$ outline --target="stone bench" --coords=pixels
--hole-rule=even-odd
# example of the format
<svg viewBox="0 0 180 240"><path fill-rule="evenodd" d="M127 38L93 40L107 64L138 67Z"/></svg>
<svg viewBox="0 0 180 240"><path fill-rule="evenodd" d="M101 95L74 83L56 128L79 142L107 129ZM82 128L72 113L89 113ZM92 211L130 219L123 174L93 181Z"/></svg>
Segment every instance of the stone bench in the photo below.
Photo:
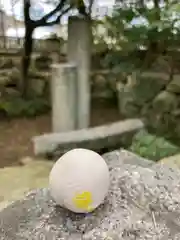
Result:
<svg viewBox="0 0 180 240"><path fill-rule="evenodd" d="M68 132L46 134L32 138L34 150L35 155L42 155L59 156L69 150L73 148L85 148L93 150L102 153L101 150L104 149L113 149L127 146L131 144L132 138L136 132L143 128L144 126L143 122L139 119L131 119L127 120L121 121L101 126L91 128L72 131Z"/></svg>

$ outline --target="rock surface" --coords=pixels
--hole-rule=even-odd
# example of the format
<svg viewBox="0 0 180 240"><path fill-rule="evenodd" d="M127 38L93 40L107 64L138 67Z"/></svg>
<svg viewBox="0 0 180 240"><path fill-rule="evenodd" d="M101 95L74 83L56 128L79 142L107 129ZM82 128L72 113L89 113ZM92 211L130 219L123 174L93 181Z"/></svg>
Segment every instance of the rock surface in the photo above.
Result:
<svg viewBox="0 0 180 240"><path fill-rule="evenodd" d="M136 239L140 240L147 239L159 240L160 239L171 240L180 239L180 200L179 196L180 186L180 171L161 164L154 164L123 150L110 153L104 156L108 163L111 175L111 185L108 196L104 204L91 214L74 214L57 206L51 198L48 189L40 189L30 193L23 199L14 203L0 212L0 240L35 240L40 239L55 240L91 240L95 239L100 240L116 240L120 239L127 240Z"/></svg>
<svg viewBox="0 0 180 240"><path fill-rule="evenodd" d="M169 67L163 67L164 70L160 72L152 70L148 72L143 72L132 74L130 82L121 80L117 88L118 102L119 110L120 114L127 118L128 117L134 118L135 117L140 118L144 118L147 128L147 125L156 132L156 134L166 137L179 145L180 139L179 117L180 115L179 95L180 91L180 73L175 73L170 81L169 77L169 73L163 71ZM153 63L158 66L158 63Z"/></svg>

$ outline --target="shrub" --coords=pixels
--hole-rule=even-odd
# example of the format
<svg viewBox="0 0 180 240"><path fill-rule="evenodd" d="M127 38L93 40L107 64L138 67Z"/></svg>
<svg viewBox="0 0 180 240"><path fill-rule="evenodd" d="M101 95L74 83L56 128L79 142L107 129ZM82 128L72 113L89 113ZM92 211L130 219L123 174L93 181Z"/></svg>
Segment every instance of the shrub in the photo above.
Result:
<svg viewBox="0 0 180 240"><path fill-rule="evenodd" d="M22 116L27 117L31 117L36 116L42 114L46 112L50 109L49 103L45 100L41 98L36 98L25 100L21 98L17 97L15 98L4 99L0 101L0 112L7 117L20 117Z"/></svg>
<svg viewBox="0 0 180 240"><path fill-rule="evenodd" d="M149 134L147 131L143 130L142 130L134 136L131 146L130 145L129 150L141 156L141 157L148 158L146 159L157 161L163 158L180 153L180 148L177 146L164 139L163 137L158 137L154 135Z"/></svg>

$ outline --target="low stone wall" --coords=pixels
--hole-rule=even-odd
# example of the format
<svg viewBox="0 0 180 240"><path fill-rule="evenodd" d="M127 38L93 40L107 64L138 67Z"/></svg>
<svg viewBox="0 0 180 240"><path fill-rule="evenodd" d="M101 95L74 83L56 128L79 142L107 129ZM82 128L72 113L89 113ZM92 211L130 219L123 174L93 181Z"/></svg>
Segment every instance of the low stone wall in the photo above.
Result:
<svg viewBox="0 0 180 240"><path fill-rule="evenodd" d="M145 119L148 126L158 134L163 135L168 138L172 140L180 142L180 129L179 125L180 115L180 75L176 74L170 79L168 74L151 72L145 72L141 74L135 74L129 77L125 83L121 82L118 83L118 94L119 110L121 114L125 117L140 117Z"/></svg>
<svg viewBox="0 0 180 240"><path fill-rule="evenodd" d="M57 61L61 61L61 56L56 52L55 52L48 55L46 54L48 53L33 53L32 58L31 65L29 71L30 85L32 89L33 95L42 96L47 95L47 90L49 87L49 83L51 75L50 66L53 60ZM0 96L15 95L13 94L18 95L18 93L17 89L18 83L21 77L21 61L22 55L20 52L16 52L12 53L13 52L9 53L6 53L6 57L4 54L0 55Z"/></svg>
<svg viewBox="0 0 180 240"><path fill-rule="evenodd" d="M49 88L49 84L51 80L51 74L50 65L55 57L57 62L66 62L66 57L63 55L59 55L55 53L50 56L44 55L40 55L36 53L32 57L32 63L29 72L29 76L31 80L31 84L32 90L35 95L42 96L46 96ZM91 86L91 95L93 99L114 99L117 94L116 87L116 83L121 76L121 74L115 74L108 70L98 70L90 72ZM5 95L9 93L11 94L15 92L17 84L20 78L21 68L20 66L21 62L21 58L19 54L14 54L14 56L10 58L0 58L0 93ZM13 85L13 91L11 90Z"/></svg>
<svg viewBox="0 0 180 240"><path fill-rule="evenodd" d="M92 97L95 98L99 98L112 99L116 97L117 93L117 82L121 80L122 82L123 78L122 73L114 73L110 70L106 69L107 70L92 70L91 74L90 72L91 78L91 85Z"/></svg>
<svg viewBox="0 0 180 240"><path fill-rule="evenodd" d="M20 37L20 38L15 37L1 36L0 37L0 52L2 51L7 52L22 50L23 48L24 42L24 38ZM45 50L55 50L53 49L59 50L60 46L61 43L61 46L64 42L65 41L61 38L57 39L55 38L51 38L49 39L34 39L34 51L38 51L41 52Z"/></svg>

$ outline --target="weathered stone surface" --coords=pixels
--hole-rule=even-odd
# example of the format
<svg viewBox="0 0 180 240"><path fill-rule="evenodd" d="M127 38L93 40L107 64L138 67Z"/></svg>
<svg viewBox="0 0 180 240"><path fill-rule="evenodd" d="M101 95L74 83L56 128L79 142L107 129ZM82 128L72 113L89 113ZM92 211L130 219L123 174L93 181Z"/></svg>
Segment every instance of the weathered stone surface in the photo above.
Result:
<svg viewBox="0 0 180 240"><path fill-rule="evenodd" d="M119 111L122 116L127 117L133 117L142 118L146 121L147 125L157 133L169 138L173 141L179 142L180 136L179 130L175 130L179 128L180 102L179 94L180 92L180 84L179 82L180 76L176 71L172 81L170 81L168 71L162 72L143 72L135 74L128 79L125 84L121 83L117 85L117 91ZM176 139L174 139L172 129L176 131Z"/></svg>
<svg viewBox="0 0 180 240"><path fill-rule="evenodd" d="M90 214L74 214L57 206L51 198L48 189L42 189L32 192L23 199L14 203L0 212L0 240L30 240L45 239L50 240L54 239L59 240L94 240L106 240L110 239L117 240L121 239L126 240L136 239L140 240L149 239L157 240L161 239L170 240L175 240L180 238L179 234L180 224L180 200L179 196L180 186L180 171L161 164L153 165L150 168L137 165L144 159L137 160L139 156L132 156L129 152L123 151L116 151L106 155L105 158L109 165L111 180L111 184L108 196L103 205ZM132 161L130 165L128 161L130 157Z"/></svg>
<svg viewBox="0 0 180 240"><path fill-rule="evenodd" d="M127 92L125 89L124 92L118 92L118 104L120 113L124 116L129 117L134 117L139 115L140 109L137 105L135 105L134 99L132 94L131 92Z"/></svg>
<svg viewBox="0 0 180 240"><path fill-rule="evenodd" d="M153 101L154 97L162 90L167 83L168 81L167 74L156 73L150 72L143 72L145 73L134 74L136 73L133 74L127 78L127 83L125 84L119 83L117 87L118 101L119 109L120 113L127 117L137 117L141 116L142 108L146 108L146 104Z"/></svg>
<svg viewBox="0 0 180 240"><path fill-rule="evenodd" d="M172 93L165 91L161 92L154 100L153 103L153 107L156 111L161 112L169 112L175 109L178 105L178 100L176 96Z"/></svg>
<svg viewBox="0 0 180 240"><path fill-rule="evenodd" d="M174 79L169 83L167 87L167 91L175 93L180 93L180 75L176 75L172 78Z"/></svg>
<svg viewBox="0 0 180 240"><path fill-rule="evenodd" d="M37 69L41 70L45 70L50 69L50 65L52 64L52 60L51 57L43 54L44 55L38 56L35 60L35 65Z"/></svg>
<svg viewBox="0 0 180 240"><path fill-rule="evenodd" d="M10 78L13 83L16 83L20 81L21 73L20 69L19 69L15 67L11 69L10 74Z"/></svg>
<svg viewBox="0 0 180 240"><path fill-rule="evenodd" d="M37 96L43 96L46 83L46 81L41 79L35 78L33 79L31 79L30 83L30 87L33 94L35 94Z"/></svg>
<svg viewBox="0 0 180 240"><path fill-rule="evenodd" d="M91 78L91 90L92 98L103 98L107 99L109 98L113 98L113 94L116 90L115 86L114 88L115 82L115 80L111 77L110 81L108 78L107 73L105 77L103 73L103 72L98 74L98 71L97 73L95 72L93 73L92 71Z"/></svg>
<svg viewBox="0 0 180 240"><path fill-rule="evenodd" d="M0 85L4 85L10 82L9 77L7 76L3 76L1 77L0 78Z"/></svg>
<svg viewBox="0 0 180 240"><path fill-rule="evenodd" d="M8 58L9 59L5 58L4 57L4 61L2 61L0 65L0 69L6 69L14 67L13 66L13 60Z"/></svg>
<svg viewBox="0 0 180 240"><path fill-rule="evenodd" d="M150 72L144 72L146 73L138 74L133 74L130 78L129 76L128 81L125 87L124 92L130 93L130 94L134 100L135 104L140 105L138 106L143 106L145 102L151 101L157 94L166 84L167 80L167 75L163 74L156 73ZM148 90L151 89L151 91Z"/></svg>
<svg viewBox="0 0 180 240"><path fill-rule="evenodd" d="M140 110L138 106L134 104L134 97L132 93L132 85L129 84L133 84L130 80L133 78L130 78L129 83L128 81L128 86L120 82L117 83L117 90L118 106L120 114L127 117L134 117L138 115L139 115Z"/></svg>
<svg viewBox="0 0 180 240"><path fill-rule="evenodd" d="M168 77L161 74L155 73L156 74L150 73L145 73L137 77L137 83L132 89L132 94L134 98L135 103L141 106L143 106L145 102L147 102L152 101L152 100L165 85Z"/></svg>
<svg viewBox="0 0 180 240"><path fill-rule="evenodd" d="M90 75L89 75L91 68L91 63L92 41L92 36L91 21L87 18L82 18L78 16L70 16L68 22L68 29L67 52L67 59L69 63L76 63L77 69L77 87L78 85L76 96L76 100L78 104L77 115L77 128L79 129L88 128L90 124L90 104L91 100L90 85Z"/></svg>
<svg viewBox="0 0 180 240"><path fill-rule="evenodd" d="M35 155L44 154L54 154L59 156L65 152L73 148L85 148L97 151L101 150L103 148L109 148L115 146L120 146L129 145L134 134L138 131L144 127L142 121L138 119L131 119L129 120L121 121L97 127L67 132L68 133L57 133L47 134L39 136L33 138L34 150Z"/></svg>
<svg viewBox="0 0 180 240"><path fill-rule="evenodd" d="M52 121L52 132L54 133L67 132L72 131L78 127L79 123L79 113L82 109L79 108L78 99L77 97L78 93L77 84L78 86L78 73L77 68L74 64L68 63L64 64L53 64L52 67L51 91L51 95L52 109L51 113ZM82 119L84 115L82 113L81 117Z"/></svg>

